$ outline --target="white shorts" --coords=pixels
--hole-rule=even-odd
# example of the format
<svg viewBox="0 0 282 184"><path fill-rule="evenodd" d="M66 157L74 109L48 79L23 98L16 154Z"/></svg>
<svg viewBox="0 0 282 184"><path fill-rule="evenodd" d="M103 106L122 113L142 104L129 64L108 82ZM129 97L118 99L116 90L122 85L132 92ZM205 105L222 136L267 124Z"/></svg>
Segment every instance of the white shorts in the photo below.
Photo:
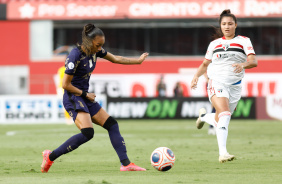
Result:
<svg viewBox="0 0 282 184"><path fill-rule="evenodd" d="M233 113L241 97L241 93L242 87L241 82L238 84L230 85L226 85L222 83L217 82L212 80L209 80L208 86L207 89L210 103L211 102L211 98L214 94L215 95L218 97L225 97L229 99L229 106L231 114Z"/></svg>

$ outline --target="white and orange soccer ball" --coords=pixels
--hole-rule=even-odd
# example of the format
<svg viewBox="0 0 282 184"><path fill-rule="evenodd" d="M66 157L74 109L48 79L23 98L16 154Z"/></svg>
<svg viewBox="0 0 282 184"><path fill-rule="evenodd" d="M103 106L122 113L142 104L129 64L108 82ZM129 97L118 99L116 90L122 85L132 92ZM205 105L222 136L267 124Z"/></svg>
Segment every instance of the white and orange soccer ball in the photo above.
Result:
<svg viewBox="0 0 282 184"><path fill-rule="evenodd" d="M175 161L175 156L171 149L170 149L166 147L160 147L158 148L157 148L152 152L151 157L150 156L152 166L159 171L166 171L170 170L173 166Z"/></svg>

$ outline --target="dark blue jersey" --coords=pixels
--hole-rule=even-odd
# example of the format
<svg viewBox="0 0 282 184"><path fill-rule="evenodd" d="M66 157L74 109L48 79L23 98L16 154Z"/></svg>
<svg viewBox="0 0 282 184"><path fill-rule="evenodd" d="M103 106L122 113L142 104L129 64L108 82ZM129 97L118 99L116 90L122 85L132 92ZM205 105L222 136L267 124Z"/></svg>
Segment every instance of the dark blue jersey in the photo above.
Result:
<svg viewBox="0 0 282 184"><path fill-rule="evenodd" d="M107 51L103 49L100 51L96 53L91 56L86 56L86 54L82 51L81 51L80 47L75 47L77 48L72 49L65 62L65 69L66 67L65 73L69 75L73 75L73 78L71 82L72 85L84 91L88 91L89 85L89 81L91 74L95 68L97 59L97 57L103 58L107 55Z"/></svg>

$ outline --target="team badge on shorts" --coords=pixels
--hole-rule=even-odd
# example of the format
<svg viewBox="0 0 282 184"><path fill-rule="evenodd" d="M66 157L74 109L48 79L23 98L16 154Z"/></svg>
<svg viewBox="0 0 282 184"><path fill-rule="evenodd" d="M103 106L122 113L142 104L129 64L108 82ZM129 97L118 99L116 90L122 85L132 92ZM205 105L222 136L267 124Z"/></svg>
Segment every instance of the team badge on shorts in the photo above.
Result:
<svg viewBox="0 0 282 184"><path fill-rule="evenodd" d="M81 107L84 107L83 103L80 101L78 101Z"/></svg>
<svg viewBox="0 0 282 184"><path fill-rule="evenodd" d="M71 117L73 116L73 113L70 111L68 112Z"/></svg>
<svg viewBox="0 0 282 184"><path fill-rule="evenodd" d="M221 89L216 90L219 92L217 93L222 93L223 90Z"/></svg>

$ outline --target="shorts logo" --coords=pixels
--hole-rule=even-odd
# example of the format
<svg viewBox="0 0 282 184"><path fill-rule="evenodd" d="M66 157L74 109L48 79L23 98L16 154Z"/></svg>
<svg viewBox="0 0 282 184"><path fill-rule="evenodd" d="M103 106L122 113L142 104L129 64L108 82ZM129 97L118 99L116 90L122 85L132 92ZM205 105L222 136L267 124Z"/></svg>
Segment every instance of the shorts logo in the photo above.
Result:
<svg viewBox="0 0 282 184"><path fill-rule="evenodd" d="M73 116L73 113L70 111L68 112L71 117Z"/></svg>
<svg viewBox="0 0 282 184"><path fill-rule="evenodd" d="M80 101L78 101L81 107L84 107L83 103Z"/></svg>
<svg viewBox="0 0 282 184"><path fill-rule="evenodd" d="M222 93L223 90L222 89L218 89L218 93Z"/></svg>
<svg viewBox="0 0 282 184"><path fill-rule="evenodd" d="M210 95L211 94L215 94L215 91L213 87L210 87L209 90Z"/></svg>

